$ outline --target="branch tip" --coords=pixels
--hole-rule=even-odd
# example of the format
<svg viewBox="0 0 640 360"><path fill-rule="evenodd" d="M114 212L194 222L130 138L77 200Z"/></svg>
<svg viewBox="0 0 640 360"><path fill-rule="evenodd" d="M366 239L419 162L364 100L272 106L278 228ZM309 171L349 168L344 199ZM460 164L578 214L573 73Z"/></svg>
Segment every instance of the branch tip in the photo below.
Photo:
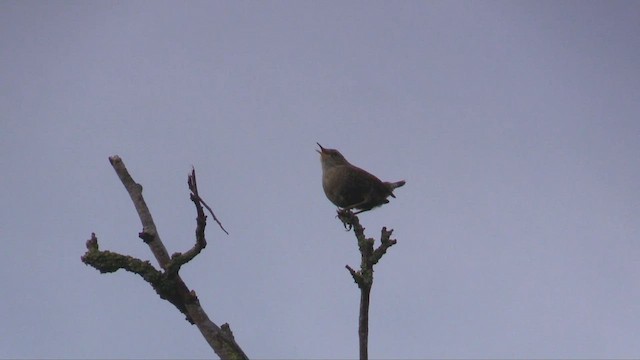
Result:
<svg viewBox="0 0 640 360"><path fill-rule="evenodd" d="M201 203L207 209L212 216L215 222L218 224L222 231L229 235L229 232L224 228L222 224L218 219L211 208L200 196L198 192L195 168L192 167L191 173L188 177L188 186L191 192L190 198L194 203L197 209L198 213L198 222L202 217L202 221L206 221L206 216L200 213L201 208L200 205Z"/></svg>
<svg viewBox="0 0 640 360"><path fill-rule="evenodd" d="M94 232L91 235L91 238L86 241L86 244L87 250L91 251L92 250L98 250L99 246L98 244L98 240Z"/></svg>

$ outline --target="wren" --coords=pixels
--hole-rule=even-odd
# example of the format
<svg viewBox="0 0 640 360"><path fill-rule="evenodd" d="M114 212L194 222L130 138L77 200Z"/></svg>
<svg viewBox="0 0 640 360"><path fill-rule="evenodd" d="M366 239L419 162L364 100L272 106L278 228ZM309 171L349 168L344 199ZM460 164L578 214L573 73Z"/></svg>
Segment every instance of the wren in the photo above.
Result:
<svg viewBox="0 0 640 360"><path fill-rule="evenodd" d="M383 182L375 176L364 170L349 163L346 159L338 150L325 148L317 143L321 150L315 150L320 154L322 167L322 184L326 197L335 205L345 210L360 210L353 214L357 214L367 211L389 202L388 197L394 197L393 190L406 184L405 180L394 182Z"/></svg>

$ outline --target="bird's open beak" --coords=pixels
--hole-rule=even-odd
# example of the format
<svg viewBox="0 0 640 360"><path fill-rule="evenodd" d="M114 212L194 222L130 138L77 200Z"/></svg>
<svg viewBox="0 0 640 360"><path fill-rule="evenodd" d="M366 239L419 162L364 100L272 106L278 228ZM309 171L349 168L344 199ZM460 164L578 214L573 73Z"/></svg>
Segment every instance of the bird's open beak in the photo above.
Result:
<svg viewBox="0 0 640 360"><path fill-rule="evenodd" d="M320 148L322 150L318 150L316 149L317 152L321 154L323 153L325 149L318 143L317 144Z"/></svg>

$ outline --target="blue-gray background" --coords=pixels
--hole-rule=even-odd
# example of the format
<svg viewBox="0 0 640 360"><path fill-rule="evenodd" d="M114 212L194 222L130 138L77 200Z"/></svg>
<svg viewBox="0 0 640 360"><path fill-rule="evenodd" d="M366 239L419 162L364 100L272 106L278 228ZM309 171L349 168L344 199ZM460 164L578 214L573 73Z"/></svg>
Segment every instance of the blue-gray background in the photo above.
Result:
<svg viewBox="0 0 640 360"><path fill-rule="evenodd" d="M254 358L356 358L358 290L343 265L358 266L358 254L353 236L343 230L322 191L316 142L342 151L349 160L386 180L408 180L389 205L360 216L369 236L378 236L381 226L393 227L398 241L377 267L371 307L370 355L374 358L477 357L481 358L640 357L640 20L640 2L58 2L0 2L0 232L3 258L0 262L0 358L209 358L213 354L194 327L138 277L128 273L102 275L79 261L91 232L97 233L101 248L150 259L150 250L136 237L141 228L130 200L106 158L119 154L144 192L169 252L184 251L194 243L195 214L185 181L192 164L197 168L200 190L232 235L226 237L210 222L207 249L181 272L215 322L229 322L241 346Z"/></svg>

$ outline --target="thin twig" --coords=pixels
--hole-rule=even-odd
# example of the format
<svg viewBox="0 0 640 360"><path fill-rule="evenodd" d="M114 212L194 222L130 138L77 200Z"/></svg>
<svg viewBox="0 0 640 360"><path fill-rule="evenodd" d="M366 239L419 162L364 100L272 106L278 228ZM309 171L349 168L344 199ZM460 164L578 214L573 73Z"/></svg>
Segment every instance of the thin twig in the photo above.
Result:
<svg viewBox="0 0 640 360"><path fill-rule="evenodd" d="M224 232L228 235L229 235L228 231L226 230L216 216L213 211L199 195L197 191L197 185L195 173L195 169L193 167L192 169L192 173L188 181L190 190L192 191L193 196L195 196L197 200L201 202L210 213L212 216L214 220Z"/></svg>
<svg viewBox="0 0 640 360"><path fill-rule="evenodd" d="M199 198L199 199L205 207L211 214L212 215L214 220L224 232L228 235L229 235L228 231L226 230L211 209L202 198Z"/></svg>
<svg viewBox="0 0 640 360"><path fill-rule="evenodd" d="M184 254L178 253L173 254L171 258L171 262L167 270L167 272L177 273L181 266L192 260L194 258L208 245L205 237L206 219L203 209L198 198L198 193L197 184L195 180L195 169L192 169L192 173L188 177L188 185L191 192L190 198L195 205L197 214L196 222L197 224L195 233L196 237L196 241L193 247Z"/></svg>

